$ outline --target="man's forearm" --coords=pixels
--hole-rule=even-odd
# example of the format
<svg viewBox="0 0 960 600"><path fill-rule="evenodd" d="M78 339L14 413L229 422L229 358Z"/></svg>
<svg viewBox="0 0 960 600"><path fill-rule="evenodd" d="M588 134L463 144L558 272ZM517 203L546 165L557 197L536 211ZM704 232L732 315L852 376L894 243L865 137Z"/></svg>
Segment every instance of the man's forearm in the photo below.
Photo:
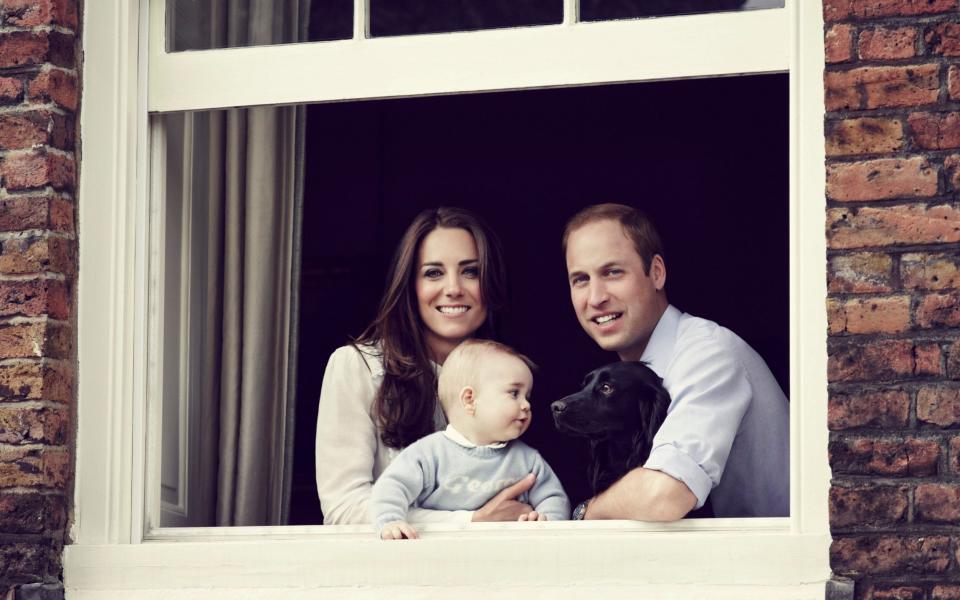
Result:
<svg viewBox="0 0 960 600"><path fill-rule="evenodd" d="M626 519L646 521L674 521L683 517L696 506L697 498L685 484L662 472L641 468L637 468L628 473L607 490L588 503L585 519Z"/></svg>

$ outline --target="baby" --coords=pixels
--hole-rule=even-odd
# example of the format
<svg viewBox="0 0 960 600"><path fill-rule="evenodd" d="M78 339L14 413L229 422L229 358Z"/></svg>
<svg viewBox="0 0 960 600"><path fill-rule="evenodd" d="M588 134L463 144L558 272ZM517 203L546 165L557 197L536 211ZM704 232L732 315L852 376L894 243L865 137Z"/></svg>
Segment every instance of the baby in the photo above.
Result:
<svg viewBox="0 0 960 600"><path fill-rule="evenodd" d="M534 507L534 511L521 516L519 520L566 520L570 513L569 501L558 479L539 453L517 439L528 429L531 419L529 400L533 381L529 360L508 346L488 340L466 340L450 353L439 376L439 398L449 422L447 429L427 436L405 448L387 467L373 486L369 509L371 520L382 539L417 538L417 532L405 521L410 505L433 510L476 510L502 490L532 473L536 475L534 487L517 499Z"/></svg>

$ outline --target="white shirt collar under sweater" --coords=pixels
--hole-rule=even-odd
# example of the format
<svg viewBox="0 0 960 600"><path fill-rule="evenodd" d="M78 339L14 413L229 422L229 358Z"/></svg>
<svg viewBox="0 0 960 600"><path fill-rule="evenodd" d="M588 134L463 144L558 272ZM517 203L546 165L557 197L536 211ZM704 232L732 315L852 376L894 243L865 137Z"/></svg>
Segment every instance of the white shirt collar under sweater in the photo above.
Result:
<svg viewBox="0 0 960 600"><path fill-rule="evenodd" d="M448 424L443 433L450 439L460 445L469 448L474 448L479 447L496 449L505 447L508 442L501 442L480 446L472 442L456 429L452 424Z"/></svg>

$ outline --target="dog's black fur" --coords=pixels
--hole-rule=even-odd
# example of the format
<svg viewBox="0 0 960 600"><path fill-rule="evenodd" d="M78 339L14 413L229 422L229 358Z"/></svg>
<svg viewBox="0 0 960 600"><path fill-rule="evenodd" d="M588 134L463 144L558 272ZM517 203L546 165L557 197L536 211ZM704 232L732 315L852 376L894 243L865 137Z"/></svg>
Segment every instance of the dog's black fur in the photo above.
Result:
<svg viewBox="0 0 960 600"><path fill-rule="evenodd" d="M654 436L665 419L671 400L658 375L641 362L621 361L594 370L585 376L582 390L550 404L558 431L588 438L592 456L588 474L593 495L601 493L629 471L644 464L650 453ZM693 517L713 516L708 504L687 516Z"/></svg>

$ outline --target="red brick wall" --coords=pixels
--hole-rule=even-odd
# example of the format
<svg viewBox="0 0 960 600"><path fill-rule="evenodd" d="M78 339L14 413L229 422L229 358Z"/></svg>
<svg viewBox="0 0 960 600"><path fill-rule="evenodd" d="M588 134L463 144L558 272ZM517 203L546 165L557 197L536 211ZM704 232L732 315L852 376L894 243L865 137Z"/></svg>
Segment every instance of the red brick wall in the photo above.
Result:
<svg viewBox="0 0 960 600"><path fill-rule="evenodd" d="M835 576L853 579L857 599L960 599L960 436L960 202L960 9L959 0L824 0L826 59L825 90L826 109L828 284L831 468L830 518L834 541L829 555Z"/></svg>
<svg viewBox="0 0 960 600"><path fill-rule="evenodd" d="M10 588L19 588L18 598L26 590L40 585L51 598L61 593L61 556L66 537L71 492L74 382L75 311L74 307L77 246L75 231L75 148L78 95L77 58L78 0L0 0L0 597Z"/></svg>

